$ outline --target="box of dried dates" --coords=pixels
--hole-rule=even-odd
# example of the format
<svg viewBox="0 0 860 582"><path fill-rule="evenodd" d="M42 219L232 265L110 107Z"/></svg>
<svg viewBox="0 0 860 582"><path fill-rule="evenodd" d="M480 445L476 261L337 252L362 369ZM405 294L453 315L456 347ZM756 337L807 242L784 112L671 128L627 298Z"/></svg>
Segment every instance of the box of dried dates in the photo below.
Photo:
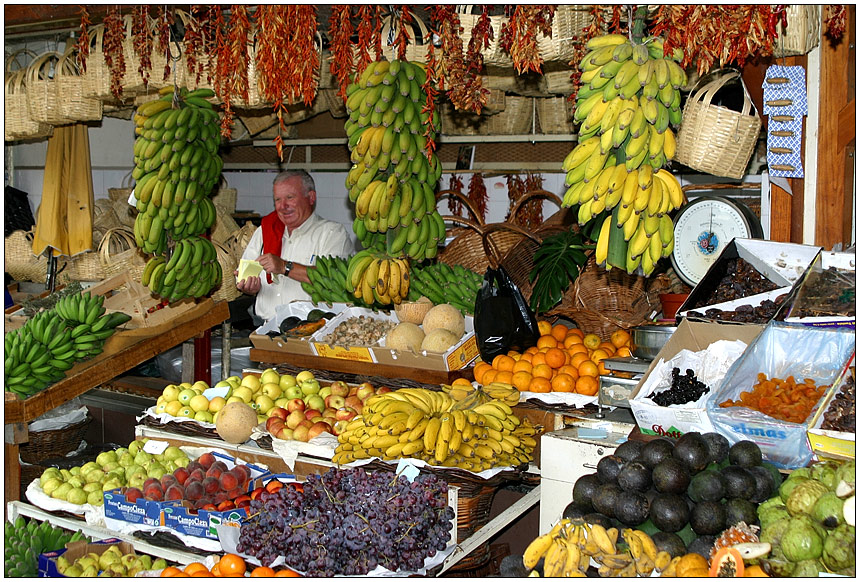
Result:
<svg viewBox="0 0 860 582"><path fill-rule="evenodd" d="M811 449L817 455L823 457L831 457L839 459L855 459L856 423L855 380L854 369L854 354L851 360L841 376L833 385L811 423L811 428L806 432Z"/></svg>
<svg viewBox="0 0 860 582"><path fill-rule="evenodd" d="M772 320L783 303L790 298L795 284L803 277L821 249L816 246L737 238L729 243L715 261L678 311L677 317L700 321L710 321L765 324Z"/></svg>
<svg viewBox="0 0 860 582"><path fill-rule="evenodd" d="M789 322L794 322L817 327L835 327L844 326L855 327L856 315L855 309L856 295L856 255L852 253L831 252L821 251L797 285L797 289L792 298L783 305L777 317Z"/></svg>

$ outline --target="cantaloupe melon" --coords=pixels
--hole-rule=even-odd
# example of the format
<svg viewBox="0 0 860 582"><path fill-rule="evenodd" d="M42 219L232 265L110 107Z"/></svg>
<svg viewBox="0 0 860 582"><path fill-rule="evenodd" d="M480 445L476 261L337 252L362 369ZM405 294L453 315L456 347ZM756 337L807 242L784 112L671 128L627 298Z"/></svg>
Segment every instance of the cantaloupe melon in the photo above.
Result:
<svg viewBox="0 0 860 582"><path fill-rule="evenodd" d="M418 325L408 322L401 322L387 333L385 343L386 347L397 350L408 351L410 350L416 352L420 351L422 343L425 337L425 333Z"/></svg>
<svg viewBox="0 0 860 582"><path fill-rule="evenodd" d="M438 328L426 333L421 345L421 350L425 350L429 352L445 352L459 341L460 337L446 329Z"/></svg>
<svg viewBox="0 0 860 582"><path fill-rule="evenodd" d="M456 308L449 304L439 304L430 309L425 316L422 325L425 334L429 334L436 329L445 329L452 333L459 340L463 335L465 331L465 319L461 312Z"/></svg>
<svg viewBox="0 0 860 582"><path fill-rule="evenodd" d="M231 402L226 405L218 414L216 421L216 431L221 438L225 441L232 444L238 444L245 443L249 438L254 427L258 425L258 420L256 412L249 406L243 402Z"/></svg>

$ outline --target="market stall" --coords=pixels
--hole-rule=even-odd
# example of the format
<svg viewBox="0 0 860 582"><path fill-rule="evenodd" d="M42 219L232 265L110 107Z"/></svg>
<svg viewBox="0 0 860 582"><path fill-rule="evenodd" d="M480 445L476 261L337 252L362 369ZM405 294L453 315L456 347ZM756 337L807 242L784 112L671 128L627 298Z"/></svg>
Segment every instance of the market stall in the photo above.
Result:
<svg viewBox="0 0 860 582"><path fill-rule="evenodd" d="M6 576L13 577L338 576L855 577L855 348L856 258L853 238L803 219L822 160L806 162L814 141L805 122L830 115L832 59L852 37L854 11L840 6L528 5L496 6L255 5L164 7L83 6L72 17L77 34L39 54L29 47L7 46L6 143L48 140L41 207L35 226L7 232L6 272L14 280L48 286L5 310ZM121 181L87 162L70 181L59 153L109 113L120 121ZM119 442L82 442L93 417L77 398L95 390L88 403L121 400L134 417ZM152 375L133 400L111 391L109 384L135 385L128 372L190 339L183 354L181 382ZM49 260L42 254L47 232L64 234L55 201L75 200L86 237ZM316 223L348 241L299 256L305 224ZM222 372L211 373L209 333L222 326ZM237 331L251 363L235 373L230 363ZM830 191L815 198L818 209L839 203ZM93 201L94 186L112 181L107 198ZM307 169L272 180L271 169ZM839 143L854 143L848 118ZM106 146L88 137L88 153Z"/></svg>

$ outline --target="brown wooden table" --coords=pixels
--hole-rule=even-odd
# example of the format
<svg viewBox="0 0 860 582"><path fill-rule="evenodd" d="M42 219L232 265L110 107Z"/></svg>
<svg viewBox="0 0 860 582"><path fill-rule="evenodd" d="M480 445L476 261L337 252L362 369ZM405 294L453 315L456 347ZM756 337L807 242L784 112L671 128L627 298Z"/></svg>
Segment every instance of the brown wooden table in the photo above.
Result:
<svg viewBox="0 0 860 582"><path fill-rule="evenodd" d="M69 370L64 379L25 400L21 400L7 392L4 407L5 501L18 500L20 485L19 444L28 441L27 423L62 404L119 375L185 341L193 338L220 324L229 317L229 310L226 302L211 303L192 317L181 319L174 327L154 329L152 335L136 335L131 339L125 338L120 348L88 361L79 363ZM112 337L123 338L121 332Z"/></svg>

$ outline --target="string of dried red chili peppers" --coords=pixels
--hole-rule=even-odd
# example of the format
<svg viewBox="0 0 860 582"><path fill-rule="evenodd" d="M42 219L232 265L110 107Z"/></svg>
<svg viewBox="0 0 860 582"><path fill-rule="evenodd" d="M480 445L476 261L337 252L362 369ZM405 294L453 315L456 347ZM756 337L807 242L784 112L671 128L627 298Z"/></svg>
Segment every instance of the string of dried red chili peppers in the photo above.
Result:
<svg viewBox="0 0 860 582"><path fill-rule="evenodd" d="M484 6L482 12L472 30L464 60L465 68L463 82L457 86L453 88L449 96L457 108L471 111L479 115L489 99L489 89L483 87L483 78L481 74L483 67L483 49L489 47L493 34L487 6Z"/></svg>
<svg viewBox="0 0 860 582"><path fill-rule="evenodd" d="M357 60L355 70L356 77L360 76L367 66L372 60L370 53L370 49L373 42L374 33L373 18L375 12L373 6L367 5L360 5L357 10L357 15L358 24L356 28L357 38L356 44L357 54Z"/></svg>
<svg viewBox="0 0 860 582"><path fill-rule="evenodd" d="M123 48L125 33L124 23L117 6L109 6L104 20L103 51L105 61L110 73L110 91L119 100L122 96L122 80L125 73L125 60Z"/></svg>
<svg viewBox="0 0 860 582"><path fill-rule="evenodd" d="M81 74L86 73L86 63L90 50L90 45L88 28L91 24L90 18L86 6L80 6L81 14L81 28L78 41L76 45L77 52L76 57L78 66Z"/></svg>
<svg viewBox="0 0 860 582"><path fill-rule="evenodd" d="M438 92L436 88L437 84L436 63L434 47L432 42L427 42L427 48L426 77L423 89L426 96L421 112L428 114L427 120L424 124L424 131L423 135L426 139L425 155L430 159L431 154L435 151L436 147L435 136L431 135L434 132L432 123L435 115L436 107L436 100Z"/></svg>
<svg viewBox="0 0 860 582"><path fill-rule="evenodd" d="M406 52L410 39L408 31L413 21L413 16L408 5L400 5L397 10L397 32L392 45L396 48L397 59L402 60L406 60Z"/></svg>
<svg viewBox="0 0 860 582"><path fill-rule="evenodd" d="M537 197L527 202L524 206L524 220L522 224L527 228L531 230L537 229L543 222L543 199ZM540 174L536 174L529 172L524 182L525 190L528 193L543 189L543 178Z"/></svg>
<svg viewBox="0 0 860 582"><path fill-rule="evenodd" d="M337 81L338 87L337 93L345 102L347 88L351 81L351 76L354 62L353 47L350 38L354 32L351 20L351 5L333 5L329 24L329 32L331 52L330 67L331 73Z"/></svg>
<svg viewBox="0 0 860 582"><path fill-rule="evenodd" d="M221 135L229 140L234 117L233 98L239 98L247 103L248 97L248 66L249 62L248 43L251 27L247 8L243 5L232 5L229 28L224 25L222 11L216 12L216 40L217 62L215 77L216 92L224 103L224 116L221 122Z"/></svg>
<svg viewBox="0 0 860 582"><path fill-rule="evenodd" d="M832 42L836 43L840 41L844 35L846 24L846 10L845 5L829 5L825 8L827 15L825 18L825 34Z"/></svg>
<svg viewBox="0 0 860 582"><path fill-rule="evenodd" d="M486 222L486 215L488 207L488 195L484 179L483 174L479 172L474 172L470 178L468 198L474 207L482 221Z"/></svg>
<svg viewBox="0 0 860 582"><path fill-rule="evenodd" d="M461 216L463 204L460 198L453 196L448 196L448 210L450 215L457 216ZM462 194L464 190L464 185L461 177L457 174L451 174L449 181L448 189Z"/></svg>
<svg viewBox="0 0 860 582"><path fill-rule="evenodd" d="M506 222L517 223L517 216L512 215L513 208L518 200L525 192L523 180L518 175L512 174L508 174L506 177L506 182L509 201L509 205L505 220Z"/></svg>
<svg viewBox="0 0 860 582"><path fill-rule="evenodd" d="M223 18L220 6L214 5L209 5L206 9L207 17L200 20L202 41L201 54L206 55L210 65L205 68L207 78L207 82L214 85L214 68L211 64L216 53L216 38L223 25Z"/></svg>
<svg viewBox="0 0 860 582"><path fill-rule="evenodd" d="M202 28L200 20L204 11L208 14L208 10L204 7L192 5L189 12L189 16L187 20L184 24L183 51L185 56L186 70L189 77L195 77L195 84L199 84L202 73L202 62L198 59L202 53Z"/></svg>
<svg viewBox="0 0 860 582"><path fill-rule="evenodd" d="M132 8L132 25L131 32L134 51L139 60L138 71L143 81L144 86L148 86L151 69L151 58L153 46L153 40L151 32L149 28L149 5L139 5Z"/></svg>
<svg viewBox="0 0 860 582"><path fill-rule="evenodd" d="M463 60L463 45L461 37L462 30L454 5L436 5L429 7L431 22L435 27L434 31L440 40L440 54L436 62L435 70L439 89L448 92L462 83L465 73L465 64Z"/></svg>
<svg viewBox="0 0 860 582"><path fill-rule="evenodd" d="M172 10L168 10L164 7L160 5L156 23L156 29L157 33L156 40L156 49L160 55L165 55L166 61L165 67L162 73L161 81L168 81L170 78L172 62L170 50L170 27L173 21L173 14Z"/></svg>
<svg viewBox="0 0 860 582"><path fill-rule="evenodd" d="M529 70L540 73L543 60L539 52L537 44L537 35L538 31L549 37L552 31L552 22L555 11L555 5L517 5L515 6L506 6L507 21L502 24L500 38L500 47L511 56L515 68L520 75Z"/></svg>
<svg viewBox="0 0 860 582"><path fill-rule="evenodd" d="M383 12L383 7L380 5L376 5L374 12L374 23L372 39L372 43L374 50L375 60L380 60L383 55L382 37L381 33L382 25L384 19Z"/></svg>

